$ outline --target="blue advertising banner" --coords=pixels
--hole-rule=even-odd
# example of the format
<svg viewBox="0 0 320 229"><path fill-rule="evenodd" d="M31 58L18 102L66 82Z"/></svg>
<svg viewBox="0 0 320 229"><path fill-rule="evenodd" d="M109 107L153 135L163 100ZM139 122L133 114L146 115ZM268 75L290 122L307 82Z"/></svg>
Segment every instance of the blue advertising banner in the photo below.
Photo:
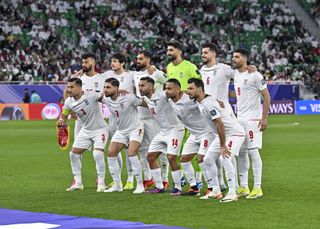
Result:
<svg viewBox="0 0 320 229"><path fill-rule="evenodd" d="M301 101L296 101L296 113L297 115L314 114L320 114L320 100L299 100Z"/></svg>

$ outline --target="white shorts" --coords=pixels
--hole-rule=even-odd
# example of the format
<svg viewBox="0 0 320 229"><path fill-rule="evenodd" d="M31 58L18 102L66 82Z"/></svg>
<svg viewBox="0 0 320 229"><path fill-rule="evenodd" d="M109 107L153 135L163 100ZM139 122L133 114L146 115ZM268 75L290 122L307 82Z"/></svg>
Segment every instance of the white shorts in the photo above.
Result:
<svg viewBox="0 0 320 229"><path fill-rule="evenodd" d="M108 138L109 132L108 128L102 128L94 131L90 131L86 130L83 128L82 127L74 142L73 146L74 148L78 148L90 150L90 149L93 143L93 147L97 149L104 149L108 141Z"/></svg>
<svg viewBox="0 0 320 229"><path fill-rule="evenodd" d="M128 146L131 141L136 141L140 143L141 143L143 138L144 132L144 131L143 127L141 127L128 132L125 132L117 130L116 131L113 136L111 140L111 142L115 142L125 144L123 145Z"/></svg>
<svg viewBox="0 0 320 229"><path fill-rule="evenodd" d="M179 155L182 144L182 143L184 136L184 129L183 129L174 128L170 130L165 132L161 131L154 137L150 145L148 152L161 152L165 154L168 154Z"/></svg>
<svg viewBox="0 0 320 229"><path fill-rule="evenodd" d="M114 118L111 114L111 116L109 116L109 121L108 123L110 131L109 134L110 139L112 139L113 136L116 131L116 123Z"/></svg>
<svg viewBox="0 0 320 229"><path fill-rule="evenodd" d="M75 122L74 131L74 140L75 142L76 138L80 132L80 131L82 127L83 126L81 121L80 120L76 120Z"/></svg>
<svg viewBox="0 0 320 229"><path fill-rule="evenodd" d="M190 135L185 143L182 151L182 155L194 154L195 153L202 155L205 155L209 147L216 137L215 134L211 133L212 134L208 134L200 136Z"/></svg>
<svg viewBox="0 0 320 229"><path fill-rule="evenodd" d="M232 155L237 156L239 155L239 152L241 147L245 141L245 137L244 135L242 136L238 135L240 136L227 136L226 139L226 144L229 150L232 154ZM207 152L210 154L214 155L215 158L218 158L220 155L220 140L218 136L217 136L210 146Z"/></svg>
<svg viewBox="0 0 320 229"><path fill-rule="evenodd" d="M260 131L259 126L259 121L243 120L239 120L239 122L243 127L245 130L246 139L245 142L244 146L248 149L258 148L261 149L262 147L262 131Z"/></svg>
<svg viewBox="0 0 320 229"><path fill-rule="evenodd" d="M140 151L148 151L150 144L153 139L156 135L156 134L160 132L160 129L158 125L154 119L152 118L146 118L148 119L144 119L140 120L144 123L144 135L143 139L141 143Z"/></svg>

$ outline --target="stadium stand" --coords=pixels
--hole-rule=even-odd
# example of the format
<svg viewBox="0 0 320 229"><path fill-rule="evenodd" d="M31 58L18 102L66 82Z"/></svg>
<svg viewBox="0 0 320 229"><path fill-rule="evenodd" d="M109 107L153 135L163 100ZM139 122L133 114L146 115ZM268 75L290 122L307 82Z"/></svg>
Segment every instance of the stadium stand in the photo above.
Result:
<svg viewBox="0 0 320 229"><path fill-rule="evenodd" d="M27 0L5 1L0 3L0 38L0 68L3 69L0 74L1 81L48 82L65 81L72 72L79 68L79 58L84 51L90 51L97 54L99 70L103 71L109 68L109 57L115 52L121 51L128 56L130 66L134 65L134 59L137 53L143 49L151 50L154 57L154 63L161 69L165 69L166 61L165 57L166 49L165 43L172 39L177 39L184 43L186 58L199 65L201 64L201 56L199 50L200 44L208 40L215 42L220 48L220 61L229 63L233 49L239 47L248 48L251 52L251 60L263 74L266 80L279 81L298 81L303 83L316 94L320 95L320 45L303 27L281 0L235 0L199 1L184 0L164 1L146 1L137 0L119 1L87 0L77 1L73 0L43 1Z"/></svg>
<svg viewBox="0 0 320 229"><path fill-rule="evenodd" d="M299 2L303 7L312 17L316 22L319 27L320 25L320 1L318 0L299 0Z"/></svg>

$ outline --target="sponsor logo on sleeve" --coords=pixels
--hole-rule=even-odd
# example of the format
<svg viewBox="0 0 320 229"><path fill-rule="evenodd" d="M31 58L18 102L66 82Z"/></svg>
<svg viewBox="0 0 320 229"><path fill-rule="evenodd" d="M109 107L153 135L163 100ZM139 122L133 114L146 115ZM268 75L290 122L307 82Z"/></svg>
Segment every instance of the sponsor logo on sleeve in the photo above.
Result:
<svg viewBox="0 0 320 229"><path fill-rule="evenodd" d="M210 111L210 114L213 118L217 113L215 109L214 109Z"/></svg>

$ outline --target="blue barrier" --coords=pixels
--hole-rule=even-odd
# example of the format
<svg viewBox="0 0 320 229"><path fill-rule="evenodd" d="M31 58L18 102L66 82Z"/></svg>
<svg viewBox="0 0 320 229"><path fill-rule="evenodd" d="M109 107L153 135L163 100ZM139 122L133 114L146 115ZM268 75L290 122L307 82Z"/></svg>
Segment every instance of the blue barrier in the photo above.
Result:
<svg viewBox="0 0 320 229"><path fill-rule="evenodd" d="M297 115L314 114L320 114L320 100L299 100L301 101L296 101L296 113Z"/></svg>

